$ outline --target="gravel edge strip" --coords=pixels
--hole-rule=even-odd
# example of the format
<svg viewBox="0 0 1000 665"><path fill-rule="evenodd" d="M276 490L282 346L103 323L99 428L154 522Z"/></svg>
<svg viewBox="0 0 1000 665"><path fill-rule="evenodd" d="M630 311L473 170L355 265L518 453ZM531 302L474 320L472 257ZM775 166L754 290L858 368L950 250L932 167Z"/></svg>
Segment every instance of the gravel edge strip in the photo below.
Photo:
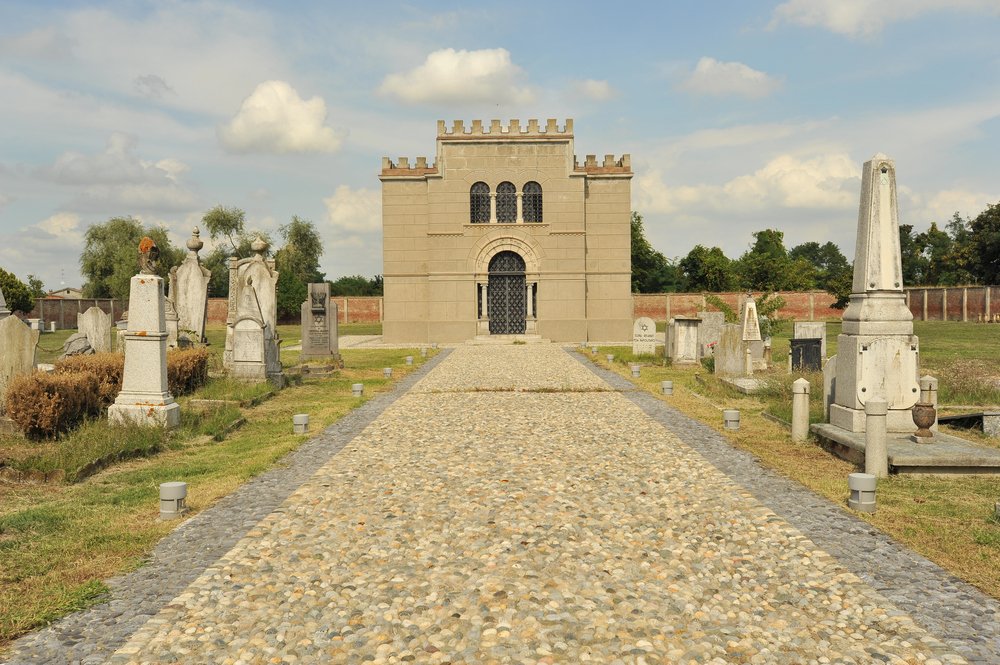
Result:
<svg viewBox="0 0 1000 665"><path fill-rule="evenodd" d="M96 665L104 662L153 616L229 550L350 441L443 360L451 350L443 350L395 385L391 391L378 394L275 463L274 467L249 481L211 507L185 521L158 543L146 564L135 571L106 581L111 590L109 597L99 605L68 615L50 626L19 638L11 644L5 663L12 665L47 663L70 663L82 665Z"/></svg>
<svg viewBox="0 0 1000 665"><path fill-rule="evenodd" d="M929 560L907 548L838 505L795 482L761 465L751 454L735 448L720 434L706 425L687 416L654 395L638 387L617 373L598 366L575 351L568 350L579 362L620 391L650 417L668 429L742 487L906 613L920 625L972 663L986 665L1000 665L1000 603Z"/></svg>

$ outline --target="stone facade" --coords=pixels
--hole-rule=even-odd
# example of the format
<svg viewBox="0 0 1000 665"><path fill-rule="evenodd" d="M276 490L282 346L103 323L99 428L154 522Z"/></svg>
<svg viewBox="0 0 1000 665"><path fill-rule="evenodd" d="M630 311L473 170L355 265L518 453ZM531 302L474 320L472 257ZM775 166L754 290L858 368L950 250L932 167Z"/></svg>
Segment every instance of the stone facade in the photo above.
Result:
<svg viewBox="0 0 1000 665"><path fill-rule="evenodd" d="M383 202L384 339L389 342L454 342L490 334L536 334L555 341L627 341L631 337L632 305L630 282L630 157L606 155L602 162L589 154L582 164L575 159L572 119L560 128L554 119L542 125L532 119L524 128L514 119L509 124L473 122L469 128L460 120L450 127L438 121L436 162L383 159L381 174Z"/></svg>

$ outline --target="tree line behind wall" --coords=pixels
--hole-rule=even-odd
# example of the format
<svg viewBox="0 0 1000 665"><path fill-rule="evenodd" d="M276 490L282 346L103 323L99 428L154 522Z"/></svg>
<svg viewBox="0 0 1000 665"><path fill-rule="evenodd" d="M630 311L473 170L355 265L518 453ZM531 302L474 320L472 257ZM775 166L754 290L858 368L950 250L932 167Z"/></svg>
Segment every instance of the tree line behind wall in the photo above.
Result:
<svg viewBox="0 0 1000 665"><path fill-rule="evenodd" d="M645 238L641 214L632 212L632 289L636 293L691 292L726 292L735 290L772 291L802 291L820 289L835 295L840 306L846 305L852 286L852 264L834 243L807 242L786 250L782 231L767 229L753 233L753 244L737 259L729 259L719 247L696 246L683 258L669 259L654 249ZM904 285L909 286L943 286L1000 284L1000 203L988 207L974 218L963 218L956 212L942 231L934 221L926 232L915 233L912 225L900 224L900 241Z"/></svg>

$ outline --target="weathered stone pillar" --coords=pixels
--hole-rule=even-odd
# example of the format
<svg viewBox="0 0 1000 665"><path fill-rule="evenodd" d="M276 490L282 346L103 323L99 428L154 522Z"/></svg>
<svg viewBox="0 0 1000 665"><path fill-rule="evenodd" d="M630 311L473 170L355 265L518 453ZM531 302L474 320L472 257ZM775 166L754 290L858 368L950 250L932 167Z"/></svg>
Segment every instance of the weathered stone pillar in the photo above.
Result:
<svg viewBox="0 0 1000 665"><path fill-rule="evenodd" d="M808 380L801 378L793 382L792 387L792 421L791 433L793 441L801 442L807 439L809 428L809 404L810 384Z"/></svg>
<svg viewBox="0 0 1000 665"><path fill-rule="evenodd" d="M869 398L865 405L866 425L865 434L865 473L880 477L886 477L888 473L886 426L888 407L886 400L879 398Z"/></svg>

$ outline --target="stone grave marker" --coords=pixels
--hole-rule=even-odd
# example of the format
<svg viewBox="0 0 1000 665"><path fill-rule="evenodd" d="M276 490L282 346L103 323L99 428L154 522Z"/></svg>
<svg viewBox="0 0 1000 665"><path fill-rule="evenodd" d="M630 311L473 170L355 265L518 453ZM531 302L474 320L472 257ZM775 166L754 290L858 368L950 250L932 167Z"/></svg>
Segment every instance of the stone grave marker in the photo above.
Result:
<svg viewBox="0 0 1000 665"><path fill-rule="evenodd" d="M3 294L2 289L0 289L0 320L9 317L11 313L6 304L5 298Z"/></svg>
<svg viewBox="0 0 1000 665"><path fill-rule="evenodd" d="M748 294L743 304L741 315L741 322L742 340L746 342L760 342L762 339L757 311L756 303L752 295Z"/></svg>
<svg viewBox="0 0 1000 665"><path fill-rule="evenodd" d="M281 388L285 383L280 361L280 342L276 327L277 310L276 289L279 274L275 267L275 260L263 258L268 244L259 236L251 245L253 257L238 260L234 257L229 261L230 274L226 345L223 356L223 364L235 378L248 381L270 380Z"/></svg>
<svg viewBox="0 0 1000 665"><path fill-rule="evenodd" d="M111 316L96 306L91 307L78 317L78 330L85 335L92 349L96 352L111 352Z"/></svg>
<svg viewBox="0 0 1000 665"><path fill-rule="evenodd" d="M894 161L884 155L876 154L863 168L852 290L849 303L843 315L842 333L838 338L838 358L833 402L830 407L830 424L850 432L865 432L865 403L872 398L884 399L887 404L886 429L890 432L915 432L911 409L919 398L919 340L913 333L912 315L907 305L903 286Z"/></svg>
<svg viewBox="0 0 1000 665"><path fill-rule="evenodd" d="M312 283L308 285L307 300L301 305L302 347L301 356L302 360L321 357L339 356L339 346L337 330L337 304L330 301L329 284L325 283Z"/></svg>
<svg viewBox="0 0 1000 665"><path fill-rule="evenodd" d="M204 334L207 315L207 292L212 273L201 264L198 252L205 245L200 239L200 231L196 226L187 242L188 254L180 266L172 267L170 273L170 296L177 314L178 336L196 344L207 342Z"/></svg>
<svg viewBox="0 0 1000 665"><path fill-rule="evenodd" d="M16 316L9 316L0 320L0 415L4 414L6 401L6 389L12 379L19 375L29 373L34 370L36 347L40 332L31 329Z"/></svg>
<svg viewBox="0 0 1000 665"><path fill-rule="evenodd" d="M723 324L719 342L716 346L714 356L714 373L722 376L735 377L744 375L745 349L743 338L743 328L738 324Z"/></svg>
<svg viewBox="0 0 1000 665"><path fill-rule="evenodd" d="M821 355L824 360L826 357L826 339L827 329L826 322L822 321L797 321L793 323L793 339L821 339Z"/></svg>
<svg viewBox="0 0 1000 665"><path fill-rule="evenodd" d="M656 352L656 328L655 323L650 317L640 317L634 321L633 330L633 338L632 351L633 355L654 355Z"/></svg>
<svg viewBox="0 0 1000 665"><path fill-rule="evenodd" d="M152 240L145 236L140 244L140 273L132 277L130 283L128 327L125 334L125 360L121 391L108 410L109 421L116 423L134 422L145 425L173 428L180 424L180 408L168 390L166 359L167 338L163 281L155 272L158 255L158 250Z"/></svg>
<svg viewBox="0 0 1000 665"><path fill-rule="evenodd" d="M670 338L671 342L670 355L674 363L685 364L697 363L699 359L698 334L700 319L692 317L675 317L670 325L671 329Z"/></svg>
<svg viewBox="0 0 1000 665"><path fill-rule="evenodd" d="M715 346L720 340L722 327L725 323L725 316L723 312L711 311L703 311L696 314L700 320L698 328L698 348L701 357L713 355Z"/></svg>

